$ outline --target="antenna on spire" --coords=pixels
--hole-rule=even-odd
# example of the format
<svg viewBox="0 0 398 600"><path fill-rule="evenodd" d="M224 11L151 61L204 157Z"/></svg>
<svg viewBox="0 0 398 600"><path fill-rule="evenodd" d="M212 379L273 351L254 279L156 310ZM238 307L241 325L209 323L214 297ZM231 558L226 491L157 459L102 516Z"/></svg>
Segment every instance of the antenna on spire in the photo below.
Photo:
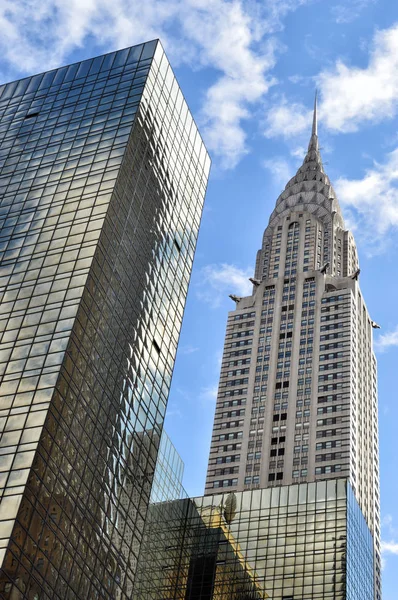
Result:
<svg viewBox="0 0 398 600"><path fill-rule="evenodd" d="M318 92L316 88L315 94L314 107L313 116L312 135L317 135L317 96Z"/></svg>

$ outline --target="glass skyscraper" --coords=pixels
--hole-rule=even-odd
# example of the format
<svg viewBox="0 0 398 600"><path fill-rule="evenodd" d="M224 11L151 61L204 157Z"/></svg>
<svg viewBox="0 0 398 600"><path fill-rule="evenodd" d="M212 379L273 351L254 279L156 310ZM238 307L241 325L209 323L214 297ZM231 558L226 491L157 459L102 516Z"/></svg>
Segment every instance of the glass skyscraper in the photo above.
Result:
<svg viewBox="0 0 398 600"><path fill-rule="evenodd" d="M94 598L125 599L132 597L136 567L150 495L166 405L210 165L208 155L159 41L154 41L0 86L0 558L0 597L12 599Z"/></svg>

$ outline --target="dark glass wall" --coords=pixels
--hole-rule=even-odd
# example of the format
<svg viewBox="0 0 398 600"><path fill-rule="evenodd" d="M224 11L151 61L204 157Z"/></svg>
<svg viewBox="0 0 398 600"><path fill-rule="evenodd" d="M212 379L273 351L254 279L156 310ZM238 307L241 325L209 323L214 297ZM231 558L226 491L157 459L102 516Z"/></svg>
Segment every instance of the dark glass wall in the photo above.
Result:
<svg viewBox="0 0 398 600"><path fill-rule="evenodd" d="M223 517L224 510L219 506L203 507L197 505L198 499L181 499L183 500L152 504L149 509L137 572L137 577L133 597L138 600L157 600L161 599L174 600L259 600L268 598L261 581L245 557L236 538L232 534Z"/></svg>
<svg viewBox="0 0 398 600"><path fill-rule="evenodd" d="M135 598L142 600L156 600L160 598L192 600L202 597L211 600L245 600L270 597L274 600L373 600L373 577L372 538L347 479L340 479L213 496L154 504L150 508L139 563Z"/></svg>
<svg viewBox="0 0 398 600"><path fill-rule="evenodd" d="M0 510L0 591L4 598L130 598L151 487L209 169L207 154L159 42L151 42L0 87L1 174L0 286L2 323L0 400L2 435L0 442L1 491L3 499Z"/></svg>

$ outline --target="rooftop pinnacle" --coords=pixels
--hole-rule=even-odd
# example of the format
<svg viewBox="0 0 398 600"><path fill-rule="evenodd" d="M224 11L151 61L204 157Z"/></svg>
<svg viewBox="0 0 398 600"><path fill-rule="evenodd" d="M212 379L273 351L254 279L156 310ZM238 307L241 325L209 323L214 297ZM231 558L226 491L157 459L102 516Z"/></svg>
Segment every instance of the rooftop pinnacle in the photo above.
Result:
<svg viewBox="0 0 398 600"><path fill-rule="evenodd" d="M317 89L315 93L314 105L313 116L312 135L317 135Z"/></svg>

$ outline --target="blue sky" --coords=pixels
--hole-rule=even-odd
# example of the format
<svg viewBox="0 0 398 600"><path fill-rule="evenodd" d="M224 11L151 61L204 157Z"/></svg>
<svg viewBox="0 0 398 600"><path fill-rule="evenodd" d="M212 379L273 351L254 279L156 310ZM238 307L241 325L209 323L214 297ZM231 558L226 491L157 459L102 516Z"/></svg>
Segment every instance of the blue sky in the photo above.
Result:
<svg viewBox="0 0 398 600"><path fill-rule="evenodd" d="M361 284L372 318L383 327L375 333L379 372L380 431L384 600L396 600L398 560L398 449L396 430L398 407L395 380L398 351L398 277L398 3L388 0L153 0L149 2L124 0L3 0L0 4L0 81L6 81L160 36L213 159L213 164L170 398L166 427L186 465L185 485L189 494L198 496L203 490L227 311L233 308L229 293L249 293L248 277L253 274L255 256L277 196L301 163L309 139L311 114L315 87L319 90L319 135L327 171L338 194L347 224L353 229L358 244L361 267Z"/></svg>

